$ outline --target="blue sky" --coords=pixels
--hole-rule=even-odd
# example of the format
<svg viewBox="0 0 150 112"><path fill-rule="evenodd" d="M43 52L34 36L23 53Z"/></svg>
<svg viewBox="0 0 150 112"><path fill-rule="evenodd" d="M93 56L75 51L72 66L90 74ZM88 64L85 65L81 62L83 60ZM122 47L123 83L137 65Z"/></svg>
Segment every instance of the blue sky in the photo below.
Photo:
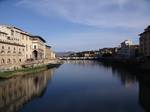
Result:
<svg viewBox="0 0 150 112"><path fill-rule="evenodd" d="M5 24L14 25L20 28L33 34L39 35L46 39L48 44L52 46L55 51L77 51L97 49L105 47L114 47L119 45L119 43L126 39L131 39L134 43L138 43L138 34L142 32L150 23L150 12L149 14L150 6L150 0L0 0L0 24Z"/></svg>

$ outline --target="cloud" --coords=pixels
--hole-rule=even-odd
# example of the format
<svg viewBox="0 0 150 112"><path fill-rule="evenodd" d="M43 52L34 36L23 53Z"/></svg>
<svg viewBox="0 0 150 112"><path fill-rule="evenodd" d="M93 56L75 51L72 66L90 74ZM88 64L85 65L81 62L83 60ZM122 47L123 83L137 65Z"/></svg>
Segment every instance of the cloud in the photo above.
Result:
<svg viewBox="0 0 150 112"><path fill-rule="evenodd" d="M26 7L31 8L45 15L50 17L54 16L58 16L64 18L69 21L75 23L77 23L90 26L101 27L122 27L131 28L144 27L149 24L150 24L150 13L149 15L150 4L148 0L99 0L21 0L18 4Z"/></svg>
<svg viewBox="0 0 150 112"><path fill-rule="evenodd" d="M118 46L120 42L121 42L126 39L130 39L134 41L134 43L138 43L138 34L141 33L146 26L150 24L150 15L149 11L150 7L150 3L149 0L94 0L21 0L16 4L19 6L29 8L38 12L50 18L56 17L57 18L62 19L62 18L73 23L81 24L86 26L90 26L94 27L94 30L80 31L75 31L69 32L66 27L66 29L63 34L58 35L60 34L52 35L57 38L53 38L49 41L54 44L53 45L55 49L60 50L60 51L65 49L68 50L81 50L96 49L104 47L111 47Z"/></svg>
<svg viewBox="0 0 150 112"><path fill-rule="evenodd" d="M117 33L119 32L79 32L77 33L69 33L65 34L65 39L60 37L64 37L64 35L57 36L55 37L59 39L56 39L54 38L49 41L52 43L53 43L54 49L58 51L62 51L66 50L69 51L73 50L74 51L91 50L97 49L105 47L115 47L119 46L121 42L127 39L132 39L135 44L137 39L138 40L139 39L134 36L134 33L129 33L123 32L119 34Z"/></svg>

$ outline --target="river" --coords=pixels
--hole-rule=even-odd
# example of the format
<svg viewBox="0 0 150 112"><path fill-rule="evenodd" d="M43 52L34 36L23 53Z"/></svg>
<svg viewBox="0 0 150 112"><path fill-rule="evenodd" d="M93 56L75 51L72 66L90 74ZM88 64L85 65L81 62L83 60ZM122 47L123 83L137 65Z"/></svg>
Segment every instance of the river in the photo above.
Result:
<svg viewBox="0 0 150 112"><path fill-rule="evenodd" d="M58 68L50 69L41 73L34 74L25 76L17 77L5 80L0 80L0 112L150 112L150 77L148 74L140 72L131 69L129 70L122 67L107 64L103 64L99 62L87 61L67 61Z"/></svg>

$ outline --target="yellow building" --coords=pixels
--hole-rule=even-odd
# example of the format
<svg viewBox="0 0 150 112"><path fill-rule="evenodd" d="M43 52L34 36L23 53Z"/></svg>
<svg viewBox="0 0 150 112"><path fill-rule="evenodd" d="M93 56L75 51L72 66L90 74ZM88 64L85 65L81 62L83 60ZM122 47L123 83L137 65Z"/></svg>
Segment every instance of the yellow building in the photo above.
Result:
<svg viewBox="0 0 150 112"><path fill-rule="evenodd" d="M46 57L46 42L42 37L38 36L34 36L20 29L13 26L5 25L0 25L0 70L7 69L9 69L21 67L21 65L30 61L39 60L42 62ZM50 51L48 51L52 53L49 53L50 56L47 55L47 57L54 57L54 53Z"/></svg>
<svg viewBox="0 0 150 112"><path fill-rule="evenodd" d="M56 58L55 55L55 54L52 50L51 46L46 45L46 58L45 56L46 60L51 60Z"/></svg>
<svg viewBox="0 0 150 112"><path fill-rule="evenodd" d="M32 41L29 33L26 32L20 29L13 26L4 25L0 25L0 31L5 33L7 35L4 37L1 36L2 40L1 38L1 41L6 41L10 43L14 43L19 45L23 45L25 48L20 51L23 51L24 53L24 57L22 57L24 62L26 60L32 58Z"/></svg>
<svg viewBox="0 0 150 112"><path fill-rule="evenodd" d="M25 46L21 40L20 36L23 35L20 33L25 33L19 29L16 29L18 28L2 25L0 27L0 70L3 69L7 68L8 69L12 69L10 68L14 67L12 68L17 67L25 61L25 55L26 51L25 50Z"/></svg>
<svg viewBox="0 0 150 112"><path fill-rule="evenodd" d="M42 37L38 36L32 36L32 58L35 60L40 60L45 59L46 45L45 44L46 42Z"/></svg>

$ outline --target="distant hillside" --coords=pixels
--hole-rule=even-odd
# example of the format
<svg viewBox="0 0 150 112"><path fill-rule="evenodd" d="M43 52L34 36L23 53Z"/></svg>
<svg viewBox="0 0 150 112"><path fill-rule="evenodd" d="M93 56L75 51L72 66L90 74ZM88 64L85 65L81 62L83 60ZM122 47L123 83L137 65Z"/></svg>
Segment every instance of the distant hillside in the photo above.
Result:
<svg viewBox="0 0 150 112"><path fill-rule="evenodd" d="M70 56L69 55L76 52L56 52L56 57Z"/></svg>

